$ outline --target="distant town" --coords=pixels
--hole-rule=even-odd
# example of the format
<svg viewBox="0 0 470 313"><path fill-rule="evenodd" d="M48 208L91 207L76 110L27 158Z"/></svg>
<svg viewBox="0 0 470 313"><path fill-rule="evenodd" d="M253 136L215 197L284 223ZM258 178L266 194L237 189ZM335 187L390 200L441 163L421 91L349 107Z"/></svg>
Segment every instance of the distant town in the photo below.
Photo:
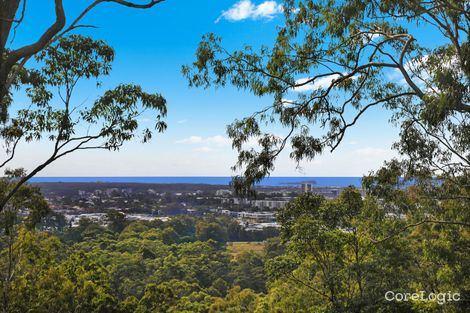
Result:
<svg viewBox="0 0 470 313"><path fill-rule="evenodd" d="M221 215L233 217L243 226L246 231L261 231L267 228L278 228L276 221L276 211L301 194L307 192L319 194L329 199L336 198L345 187L318 187L312 182L303 182L280 187L257 187L256 197L252 199L240 198L226 185L188 184L115 183L98 182L94 183L71 183L57 182L55 183L34 183L40 188L53 212L64 216L67 224L72 227L79 225L80 220L85 218L101 224L106 224L106 217L109 212L115 211L123 213L128 220L153 220L158 219L165 221L176 215L202 216L207 215Z"/></svg>

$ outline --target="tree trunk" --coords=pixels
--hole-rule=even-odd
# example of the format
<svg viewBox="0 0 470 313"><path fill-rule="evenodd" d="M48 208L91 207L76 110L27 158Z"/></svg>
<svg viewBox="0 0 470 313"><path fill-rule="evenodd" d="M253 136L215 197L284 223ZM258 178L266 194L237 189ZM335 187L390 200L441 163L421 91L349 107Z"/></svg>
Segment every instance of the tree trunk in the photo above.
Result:
<svg viewBox="0 0 470 313"><path fill-rule="evenodd" d="M10 34L21 0L1 0L0 3L0 122L5 121L7 114L7 104L6 97L8 93L7 80L10 69L7 65L5 61L6 53L6 47Z"/></svg>

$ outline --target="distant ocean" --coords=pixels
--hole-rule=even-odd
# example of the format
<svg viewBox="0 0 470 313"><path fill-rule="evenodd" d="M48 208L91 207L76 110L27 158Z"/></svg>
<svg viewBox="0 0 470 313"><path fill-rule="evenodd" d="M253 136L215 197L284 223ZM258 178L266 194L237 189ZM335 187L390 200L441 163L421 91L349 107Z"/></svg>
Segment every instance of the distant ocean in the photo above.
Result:
<svg viewBox="0 0 470 313"><path fill-rule="evenodd" d="M163 177L34 177L29 182L92 182L125 183L145 183L168 184L198 184L221 185L227 185L231 182L231 177L212 177L196 176L182 177L178 176L172 177L167 176ZM303 182L312 182L315 186L324 187L344 187L352 185L352 186L361 187L361 177L267 177L257 185L264 186L282 186L297 185Z"/></svg>

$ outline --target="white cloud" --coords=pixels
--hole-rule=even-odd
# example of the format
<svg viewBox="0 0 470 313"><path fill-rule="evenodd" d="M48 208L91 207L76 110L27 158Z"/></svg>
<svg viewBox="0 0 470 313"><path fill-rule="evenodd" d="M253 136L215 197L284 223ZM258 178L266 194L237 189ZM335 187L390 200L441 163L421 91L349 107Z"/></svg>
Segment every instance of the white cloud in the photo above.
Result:
<svg viewBox="0 0 470 313"><path fill-rule="evenodd" d="M440 95L441 91L435 84L431 84L431 72L432 70L427 67L427 63L431 57L428 55L424 55L419 57L412 59L404 64L404 68L408 73L415 84L425 92L432 92ZM449 59L445 59L439 64L442 69L446 69L452 71L456 74L463 75L462 68L457 57L453 56ZM396 68L394 73L388 76L389 79L393 80L394 77L396 82L399 77L403 77L402 73ZM408 84L404 78L401 78L398 82L404 85Z"/></svg>
<svg viewBox="0 0 470 313"><path fill-rule="evenodd" d="M206 142L209 144L212 144L220 146L227 146L231 144L231 140L229 138L222 136L219 135L215 136L206 138Z"/></svg>
<svg viewBox="0 0 470 313"><path fill-rule="evenodd" d="M316 79L312 82L308 82L311 78L308 77L299 79L294 83L297 85L303 84L303 85L296 87L292 89L294 92L304 92L316 90L329 87L333 81L341 77L341 75L337 74L331 74L331 75ZM357 79L357 76L353 76L352 79Z"/></svg>
<svg viewBox="0 0 470 313"><path fill-rule="evenodd" d="M379 38L383 36L382 35L377 33L368 32L363 34L363 44L367 44L374 41Z"/></svg>
<svg viewBox="0 0 470 313"><path fill-rule="evenodd" d="M265 1L258 5L256 5L249 0L241 0L234 4L231 8L226 11L223 11L220 17L216 21L217 24L221 19L225 19L231 21L241 21L246 19L250 19L254 20L259 19L271 19L277 14L282 13L283 7L275 1L269 0Z"/></svg>
<svg viewBox="0 0 470 313"><path fill-rule="evenodd" d="M277 4L275 1L266 1L256 6L253 16L256 17L263 17L272 18L274 15L282 12L282 6Z"/></svg>
<svg viewBox="0 0 470 313"><path fill-rule="evenodd" d="M255 148L255 149L260 147L259 141L260 137L250 137L246 143L244 145L245 148Z"/></svg>
<svg viewBox="0 0 470 313"><path fill-rule="evenodd" d="M416 85L420 88L426 89L429 87L425 85L424 81L429 80L430 76L428 72L425 69L425 65L429 58L428 54L410 60L404 64L404 68L411 78ZM402 72L398 69L394 69L386 74L386 75L389 80L393 81L402 85L408 85L408 83L404 77ZM454 66L450 62L449 67Z"/></svg>
<svg viewBox="0 0 470 313"><path fill-rule="evenodd" d="M179 124L183 124L189 121L186 119L181 119L183 120L178 120L177 123Z"/></svg>
<svg viewBox="0 0 470 313"><path fill-rule="evenodd" d="M212 145L220 147L225 146L229 146L231 143L230 139L226 137L219 135L215 135L217 136L207 137L195 136L191 136L187 138L176 141L176 143L181 144L197 144Z"/></svg>
<svg viewBox="0 0 470 313"><path fill-rule="evenodd" d="M372 40L379 38L383 35L375 33L371 35L368 37Z"/></svg>
<svg viewBox="0 0 470 313"><path fill-rule="evenodd" d="M214 151L215 150L211 148L206 146L201 147L195 148L192 150L195 152L201 152L206 153Z"/></svg>
<svg viewBox="0 0 470 313"><path fill-rule="evenodd" d="M286 99L282 98L284 99L281 99L280 104L281 105L286 108L289 107L293 107L295 105L295 101L294 100Z"/></svg>
<svg viewBox="0 0 470 313"><path fill-rule="evenodd" d="M391 153L391 151L386 149L380 148L368 147L363 148L357 149L353 152L356 154L365 157L385 157L390 155Z"/></svg>
<svg viewBox="0 0 470 313"><path fill-rule="evenodd" d="M176 143L181 144L198 144L203 142L203 138L199 136L190 136L190 137L176 141Z"/></svg>

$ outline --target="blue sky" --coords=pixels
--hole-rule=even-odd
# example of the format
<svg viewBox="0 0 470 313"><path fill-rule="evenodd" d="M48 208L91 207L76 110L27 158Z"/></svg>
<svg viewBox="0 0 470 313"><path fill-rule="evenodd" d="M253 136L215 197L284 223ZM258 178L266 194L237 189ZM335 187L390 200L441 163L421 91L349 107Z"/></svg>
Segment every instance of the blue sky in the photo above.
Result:
<svg viewBox="0 0 470 313"><path fill-rule="evenodd" d="M186 81L180 74L181 65L193 62L195 49L203 34L213 32L224 38L225 47L235 49L245 44L256 45L273 43L276 32L276 26L282 23L279 6L273 1L204 0L198 1L168 0L149 10L134 10L104 3L83 20L85 24L97 25L98 29L86 30L96 38L103 39L116 50L116 58L111 75L103 80L103 87L97 91L92 84L83 84L76 94L76 101L92 103L98 94L121 83L139 83L148 91L161 92L168 101L168 129L165 134L156 136L149 144L129 143L120 152L92 151L80 152L65 158L48 167L39 176L223 176L232 175L230 168L236 161L236 154L231 148L225 133L226 125L236 118L241 118L271 103L269 98L258 98L230 87L216 90L189 89ZM274 176L359 176L381 165L383 161L394 155L390 148L391 143L397 138L398 131L387 123L388 114L377 109L367 113L361 123L348 134L342 146L332 154L326 153L315 161L302 163L302 170L297 169L295 163L288 158L288 152L279 157ZM53 20L52 1L29 1L25 22L18 30L14 46L32 42ZM21 145L16 161L11 165L32 168L40 160L47 157L50 150L47 143ZM65 8L68 16L76 16L88 1L65 0ZM142 117L142 123L150 123L151 116ZM17 95L18 103L23 103L23 97Z"/></svg>

